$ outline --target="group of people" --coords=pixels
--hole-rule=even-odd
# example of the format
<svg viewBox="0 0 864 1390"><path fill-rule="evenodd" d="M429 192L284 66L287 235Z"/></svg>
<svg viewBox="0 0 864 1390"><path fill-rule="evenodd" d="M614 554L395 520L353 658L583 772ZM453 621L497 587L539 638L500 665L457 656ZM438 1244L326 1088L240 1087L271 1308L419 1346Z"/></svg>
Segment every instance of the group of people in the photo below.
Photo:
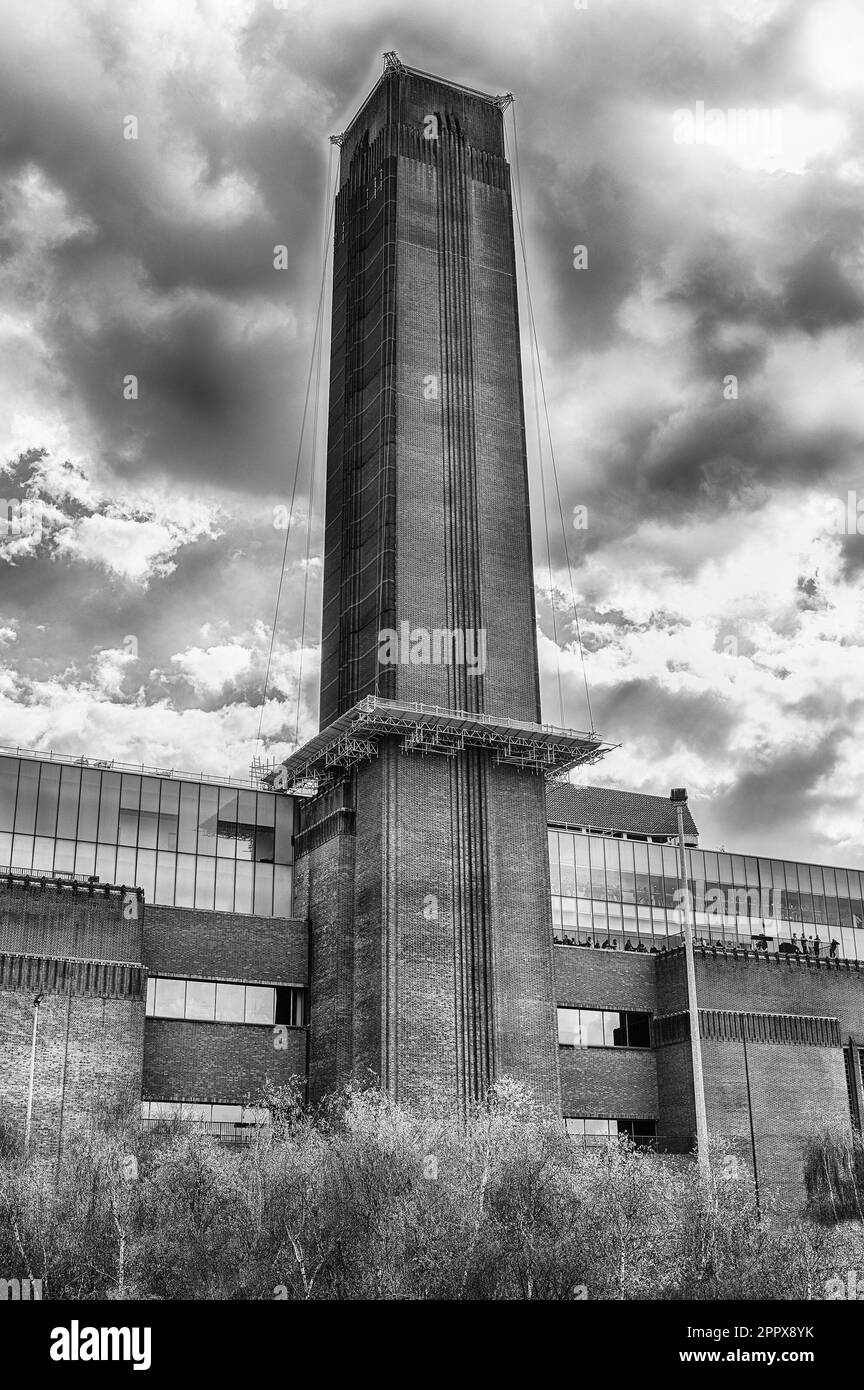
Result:
<svg viewBox="0 0 864 1390"><path fill-rule="evenodd" d="M807 937L802 932L799 943L799 937L794 933L789 942L780 942L778 949L781 954L802 954L806 956L821 957L823 944L818 937L811 936ZM753 943L757 950L768 951L768 938L762 933L753 938ZM833 937L828 945L827 955L832 959L836 958L840 943Z"/></svg>
<svg viewBox="0 0 864 1390"><path fill-rule="evenodd" d="M823 954L823 945L817 937L805 937L803 933L799 939L794 933L790 942L781 942L778 948L779 954L801 954L818 958ZM603 942L587 938L583 940L565 933L558 940L558 944L598 949L619 950L618 939L607 937ZM667 945L659 948L654 944L649 950L641 940L635 945L626 937L623 947L624 952L659 954L673 948ZM697 937L695 944L706 949L718 949L724 952L744 943L726 943L724 939L714 940ZM754 948L767 954L769 950L769 939L763 932L751 938ZM832 938L825 953L831 959L836 959L840 943Z"/></svg>

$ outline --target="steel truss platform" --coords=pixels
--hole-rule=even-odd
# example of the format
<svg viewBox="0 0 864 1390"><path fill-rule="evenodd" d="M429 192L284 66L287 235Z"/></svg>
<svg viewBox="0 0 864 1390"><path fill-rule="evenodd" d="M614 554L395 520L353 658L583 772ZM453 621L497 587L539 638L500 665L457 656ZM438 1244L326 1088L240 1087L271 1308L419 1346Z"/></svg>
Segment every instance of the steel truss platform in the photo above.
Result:
<svg viewBox="0 0 864 1390"><path fill-rule="evenodd" d="M376 757L382 738L400 737L402 753L452 757L469 748L489 751L495 764L510 764L551 779L562 778L575 767L595 762L616 745L606 744L598 735L489 715L382 699L370 695L346 712L278 766L259 773L264 783L276 790L299 796L318 796L342 779L352 767Z"/></svg>

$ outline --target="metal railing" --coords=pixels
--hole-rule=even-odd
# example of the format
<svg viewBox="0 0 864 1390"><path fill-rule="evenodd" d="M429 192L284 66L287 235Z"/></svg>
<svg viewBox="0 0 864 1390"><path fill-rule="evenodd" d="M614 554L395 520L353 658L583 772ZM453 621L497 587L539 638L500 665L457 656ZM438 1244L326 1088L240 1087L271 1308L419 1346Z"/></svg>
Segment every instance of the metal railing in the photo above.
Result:
<svg viewBox="0 0 864 1390"><path fill-rule="evenodd" d="M51 762L90 769L132 773L139 775L232 787L244 790L261 790L251 777L243 779L226 776L153 767L143 764L129 763L114 759L108 760L87 758L58 753L53 750L34 750L17 746L0 744L0 756L14 757L37 761Z"/></svg>

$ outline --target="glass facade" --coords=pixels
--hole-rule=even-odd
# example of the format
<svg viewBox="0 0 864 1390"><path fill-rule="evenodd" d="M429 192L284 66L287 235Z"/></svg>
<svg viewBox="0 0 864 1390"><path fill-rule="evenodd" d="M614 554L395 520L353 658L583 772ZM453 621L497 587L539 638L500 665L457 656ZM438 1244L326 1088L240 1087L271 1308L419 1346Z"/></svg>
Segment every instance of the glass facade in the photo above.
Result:
<svg viewBox="0 0 864 1390"><path fill-rule="evenodd" d="M0 758L0 866L45 875L97 876L102 882L143 888L145 902L272 916L291 916L293 799L276 793L181 779L29 757L4 756Z"/></svg>
<svg viewBox="0 0 864 1390"><path fill-rule="evenodd" d="M770 951L797 946L826 956L831 952L846 959L864 959L864 872L691 848L685 851L697 942L750 947L763 937ZM682 927L676 847L625 839L549 829L553 927L556 940L573 945L607 945L627 949L659 949L680 944Z"/></svg>

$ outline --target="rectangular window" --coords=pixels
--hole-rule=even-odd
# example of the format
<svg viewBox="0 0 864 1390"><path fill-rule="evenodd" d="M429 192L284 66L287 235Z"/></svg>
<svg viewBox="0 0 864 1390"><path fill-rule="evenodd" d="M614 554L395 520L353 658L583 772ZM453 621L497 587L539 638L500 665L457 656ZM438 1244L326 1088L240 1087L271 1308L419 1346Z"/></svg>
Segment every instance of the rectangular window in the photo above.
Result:
<svg viewBox="0 0 864 1390"><path fill-rule="evenodd" d="M244 1019L245 1023L262 1024L274 1024L274 991L272 987L246 985L245 990L245 1006Z"/></svg>
<svg viewBox="0 0 864 1390"><path fill-rule="evenodd" d="M187 1019L211 1021L215 1019L215 1005L216 987L215 982L211 982L196 980L187 981L185 1015Z"/></svg>
<svg viewBox="0 0 864 1390"><path fill-rule="evenodd" d="M227 1023L243 1023L272 1027L274 1022L300 1028L304 1022L304 989L298 986L272 986L199 980L183 980L150 976L147 983L146 1016Z"/></svg>
<svg viewBox="0 0 864 1390"><path fill-rule="evenodd" d="M650 1048L650 1014L645 1012L558 1008L558 1044L565 1046Z"/></svg>
<svg viewBox="0 0 864 1390"><path fill-rule="evenodd" d="M186 981L160 978L155 981L155 995L154 1012L155 1016L170 1018L183 1018L185 1013L185 1001Z"/></svg>
<svg viewBox="0 0 864 1390"><path fill-rule="evenodd" d="M288 986L276 986L275 991L275 1023L298 1027L303 1026L304 1022L304 992L301 988Z"/></svg>
<svg viewBox="0 0 864 1390"><path fill-rule="evenodd" d="M234 984L218 983L216 995L216 1021L244 1023L245 987L241 984Z"/></svg>
<svg viewBox="0 0 864 1390"><path fill-rule="evenodd" d="M630 1140L639 1148L653 1148L656 1144L656 1119L648 1119L574 1117L566 1117L565 1122L565 1129L568 1136L587 1147L596 1147L615 1142L624 1137Z"/></svg>

